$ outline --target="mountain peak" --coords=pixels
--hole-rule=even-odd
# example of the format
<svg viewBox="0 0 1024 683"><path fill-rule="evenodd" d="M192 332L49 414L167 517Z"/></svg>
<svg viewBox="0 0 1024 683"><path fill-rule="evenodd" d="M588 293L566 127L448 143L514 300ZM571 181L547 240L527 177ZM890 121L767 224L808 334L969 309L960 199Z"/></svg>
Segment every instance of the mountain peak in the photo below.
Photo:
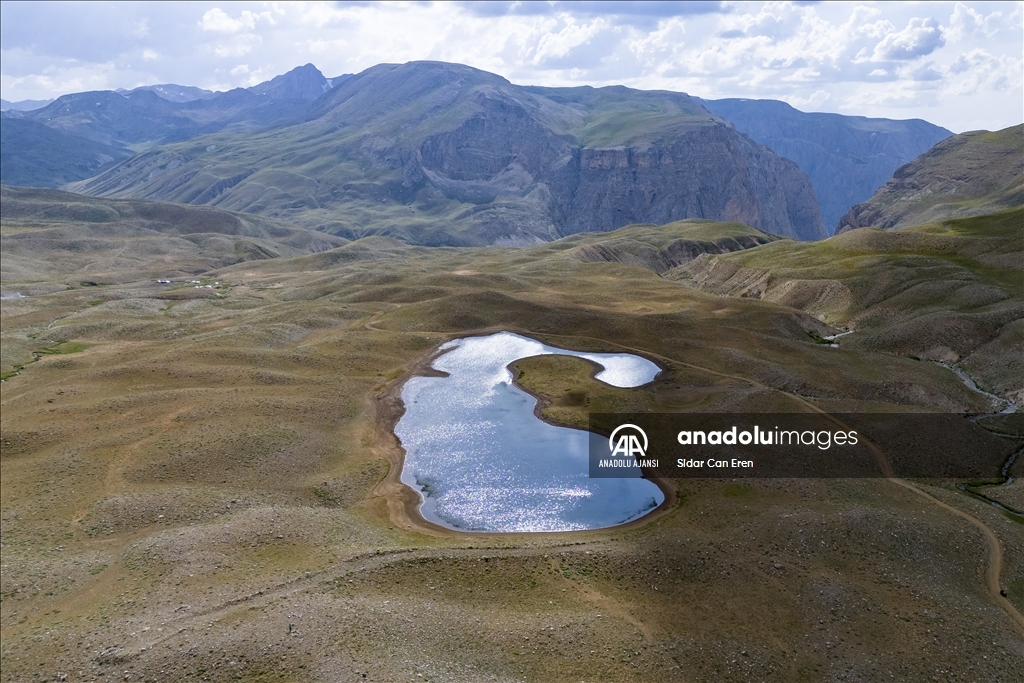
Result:
<svg viewBox="0 0 1024 683"><path fill-rule="evenodd" d="M320 71L311 62L291 70L270 80L247 89L257 95L265 95L275 99L288 100L314 100L330 89L330 84Z"/></svg>

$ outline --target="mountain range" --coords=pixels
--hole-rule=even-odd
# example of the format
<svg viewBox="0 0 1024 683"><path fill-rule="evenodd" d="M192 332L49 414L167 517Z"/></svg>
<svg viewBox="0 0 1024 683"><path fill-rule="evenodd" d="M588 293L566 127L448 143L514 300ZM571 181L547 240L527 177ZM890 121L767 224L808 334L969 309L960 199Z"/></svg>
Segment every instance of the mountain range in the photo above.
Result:
<svg viewBox="0 0 1024 683"><path fill-rule="evenodd" d="M463 66L433 62L400 65L379 65L352 77L311 104L302 123L243 136L216 136L155 148L75 186L73 190L87 194L209 204L233 210L287 216L306 225L351 238L366 234L388 234L422 244L529 244L583 231L604 231L639 222L664 223L688 217L743 221L760 229L802 239L819 239L826 234L809 181L796 165L743 136L685 94L612 88L541 88L517 86L496 75Z"/></svg>
<svg viewBox="0 0 1024 683"><path fill-rule="evenodd" d="M311 63L257 85L219 93L191 86L168 84L144 86L129 90L84 92L64 96L39 108L23 111L12 108L4 112L3 120L25 120L37 122L64 133L137 152L163 142L183 140L223 130L248 131L300 122L309 103L349 76L326 79ZM34 150L18 148L18 153L29 155Z"/></svg>
<svg viewBox="0 0 1024 683"><path fill-rule="evenodd" d="M298 224L351 239L374 233L428 245L529 244L583 231L606 231L634 223L663 223L689 218L741 221L768 232L800 239L822 239L854 203L866 200L896 169L952 134L921 120L899 121L801 112L782 102L766 100L703 100L679 93L622 88L550 88L517 86L493 74L455 64L417 62L401 65L377 65L357 75L328 79L310 63L250 88L221 93L171 84L63 96L39 110L4 112L4 184L66 188L98 196L146 198L213 206L295 220ZM54 152L60 147L79 151L68 156Z"/></svg>
<svg viewBox="0 0 1024 683"><path fill-rule="evenodd" d="M0 98L0 111L16 110L17 111L29 111L41 108L49 104L54 101L53 99L39 100L32 100L10 101Z"/></svg>

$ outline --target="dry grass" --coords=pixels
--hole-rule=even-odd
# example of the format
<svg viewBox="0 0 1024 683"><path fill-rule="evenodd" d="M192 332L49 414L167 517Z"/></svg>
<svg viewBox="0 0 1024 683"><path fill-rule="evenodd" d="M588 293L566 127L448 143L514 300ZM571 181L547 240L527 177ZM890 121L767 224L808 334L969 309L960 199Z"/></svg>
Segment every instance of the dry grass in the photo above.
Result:
<svg viewBox="0 0 1024 683"><path fill-rule="evenodd" d="M4 365L47 347L77 351L43 356L2 384L2 661L4 681L68 679L317 681L720 680L1015 680L1024 670L1020 631L984 591L985 541L978 529L885 481L680 481L677 507L643 527L581 534L490 536L431 535L400 527L380 489L393 441L379 430L379 398L445 339L486 329L516 329L557 345L604 351L636 348L670 367L654 386L613 391L588 378L592 369L579 359L545 358L519 362L520 381L549 399L550 419L575 420L586 406L657 406L698 410L800 410L788 393L830 410L985 410L986 402L941 367L872 348L828 348L809 337L830 329L810 314L775 302L707 295L628 264L584 262L564 256L574 243L525 249L426 249L358 242L324 254L248 262L203 275L224 284L220 297L168 292L135 282L43 292L2 304ZM1011 598L1024 609L1023 528L953 489L934 486L929 491L985 520L1003 540Z"/></svg>

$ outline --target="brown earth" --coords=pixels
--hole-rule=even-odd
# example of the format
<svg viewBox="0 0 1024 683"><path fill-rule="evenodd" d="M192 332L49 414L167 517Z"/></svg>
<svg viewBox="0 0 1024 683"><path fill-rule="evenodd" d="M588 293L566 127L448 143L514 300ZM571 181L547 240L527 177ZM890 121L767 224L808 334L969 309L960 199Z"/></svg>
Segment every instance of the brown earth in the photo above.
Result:
<svg viewBox="0 0 1024 683"><path fill-rule="evenodd" d="M1017 680L1024 671L1024 632L1012 616L1024 606L1024 526L946 482L913 482L930 499L887 480L676 481L672 505L633 526L578 534L459 534L422 523L414 493L397 482L402 453L389 426L400 416L399 391L405 378L424 371L435 349L447 339L499 329L518 331L557 346L594 351L632 350L656 360L666 371L651 387L605 397L617 401L645 401L689 411L987 411L990 404L944 368L875 346L818 344L813 337L837 328L781 302L707 294L629 264L583 262L567 254L575 242L522 249L423 249L363 240L322 254L244 263L204 274L221 296L188 297L191 286L134 282L84 287L76 280L4 281L31 294L2 304L3 368L9 374L0 388L0 483L2 487L1 657L3 681L70 680L445 681L518 680ZM547 367L532 386L528 361L526 385L564 419L600 389L583 363ZM876 315L857 328L867 335L890 324ZM992 594L993 578L1007 591L1009 606Z"/></svg>

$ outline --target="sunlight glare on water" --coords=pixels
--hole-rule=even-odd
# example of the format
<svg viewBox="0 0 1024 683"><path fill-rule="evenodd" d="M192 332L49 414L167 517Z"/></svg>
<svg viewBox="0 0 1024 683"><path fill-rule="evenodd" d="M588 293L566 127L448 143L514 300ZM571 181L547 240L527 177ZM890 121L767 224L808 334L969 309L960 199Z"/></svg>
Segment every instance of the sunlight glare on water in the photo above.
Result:
<svg viewBox="0 0 1024 683"><path fill-rule="evenodd" d="M434 361L433 368L449 373L448 377L414 377L407 382L401 393L407 410L394 430L407 452L401 480L423 495L422 513L430 521L459 530L511 532L576 530L609 527L642 516L665 500L658 486L642 478L592 479L588 477L588 432L551 426L534 416L535 399L514 386L507 365L517 359L544 354L570 355L591 360L605 368L595 377L615 387L634 387L651 382L661 369L650 361L631 354L583 353L556 348L504 331L490 336L457 339L441 347L448 352Z"/></svg>

